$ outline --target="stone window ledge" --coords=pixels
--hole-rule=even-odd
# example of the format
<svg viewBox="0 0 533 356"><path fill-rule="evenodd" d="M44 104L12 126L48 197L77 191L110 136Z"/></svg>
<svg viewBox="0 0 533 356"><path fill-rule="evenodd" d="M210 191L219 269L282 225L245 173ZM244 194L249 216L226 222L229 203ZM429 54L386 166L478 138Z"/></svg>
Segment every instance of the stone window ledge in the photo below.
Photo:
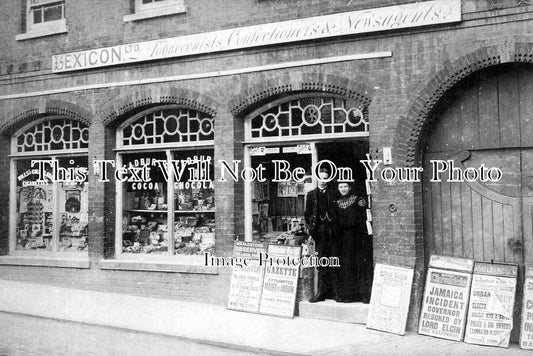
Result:
<svg viewBox="0 0 533 356"><path fill-rule="evenodd" d="M115 259L101 260L99 262L100 269L107 270L119 270L134 271L157 272L179 273L190 274L199 274L218 275L218 268L213 266L205 266L203 262L204 260L204 256L196 256L189 258L192 256L184 256L168 258L169 257L158 256L158 258L142 258L148 256L123 256L121 255Z"/></svg>
<svg viewBox="0 0 533 356"><path fill-rule="evenodd" d="M130 22L142 20L152 18L165 16L183 13L186 13L186 7L183 5L173 5L175 6L170 6L141 11L136 13L123 16L123 22Z"/></svg>
<svg viewBox="0 0 533 356"><path fill-rule="evenodd" d="M23 266L48 267L71 268L86 269L90 269L90 261L87 255L75 257L67 256L62 256L61 253L52 253L48 256L40 255L26 255L22 253L12 254L13 255L0 256L0 265Z"/></svg>
<svg viewBox="0 0 533 356"><path fill-rule="evenodd" d="M56 22L55 20L53 24L45 24L41 27L37 27L25 33L19 34L14 37L18 41L47 36L64 33L68 33L65 19L61 19Z"/></svg>

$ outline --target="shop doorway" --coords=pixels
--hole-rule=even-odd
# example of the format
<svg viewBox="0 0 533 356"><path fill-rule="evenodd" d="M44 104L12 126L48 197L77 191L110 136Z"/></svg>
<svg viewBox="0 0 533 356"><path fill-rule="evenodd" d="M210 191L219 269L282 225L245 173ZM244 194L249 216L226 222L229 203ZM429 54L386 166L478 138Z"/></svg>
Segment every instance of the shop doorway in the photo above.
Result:
<svg viewBox="0 0 533 356"><path fill-rule="evenodd" d="M251 183L249 198L251 200L252 240L267 241L271 243L279 243L296 244L301 243L302 236L294 236L294 232L303 236L307 230L304 216L305 210L305 198L307 193L316 187L316 181L313 177L312 169L321 161L331 161L339 170L339 176L341 171L349 173L354 182L350 184L352 193L367 199L367 193L365 189L365 170L360 160L365 159L368 152L368 140L363 139L334 142L330 141L276 145L249 147L250 166L254 168L262 167L264 182L255 181ZM296 168L302 168L303 182L275 182L275 175L278 171L278 179L284 176L283 170L292 171ZM337 178L329 183L330 188L337 192ZM360 224L366 226L366 220L362 219ZM329 163L325 163L329 170L331 166Z"/></svg>
<svg viewBox="0 0 533 356"><path fill-rule="evenodd" d="M300 93L292 97L278 99L261 107L247 115L245 119L244 167L255 169L259 166L263 169L265 182L247 181L244 185L245 240L290 245L302 245L303 254L311 254L312 247L303 243L307 241L309 229L305 221L306 193L317 187L317 181L313 176L313 169L320 160L330 160L336 167L351 170L350 178L354 179L354 192L366 197L364 166L359 161L365 158L369 150L368 138L369 131L367 103L325 93ZM299 167L303 181L274 182L277 161L281 161L292 170ZM309 300L315 292L302 292L303 283L300 283L298 300ZM359 226L363 226L366 234L366 207L363 207ZM337 195L337 182L332 180L329 184L331 191L327 194ZM316 310L311 309L309 314L315 314ZM331 310L332 316L340 313ZM370 259L370 270L373 264Z"/></svg>
<svg viewBox="0 0 533 356"><path fill-rule="evenodd" d="M329 142L320 142L316 144L317 156L317 161L326 160L330 160L338 167L348 167L353 173L353 181L352 188L356 194L367 195L365 188L366 173L364 167L359 161L366 159L366 155L369 151L369 147L368 140L359 139L357 140Z"/></svg>
<svg viewBox="0 0 533 356"><path fill-rule="evenodd" d="M321 161L331 161L340 171L349 172L353 180L351 184L351 193L367 198L367 193L365 189L365 172L360 160L365 159L369 147L367 138L358 140L305 142L282 144L276 144L265 146L249 146L248 151L251 168L262 167L264 182L256 181L251 182L249 197L251 205L252 239L274 243L300 244L307 230L304 216L305 210L305 198L307 193L316 187L316 181L313 177L312 169ZM296 168L302 168L303 182L275 182L275 175L278 171L278 177L283 179L284 173L279 173L286 170L291 172ZM332 190L337 191L337 178L328 184ZM360 224L366 226L366 219L361 219ZM324 164L330 169L330 163Z"/></svg>
<svg viewBox="0 0 533 356"><path fill-rule="evenodd" d="M360 101L322 93L302 93L292 97L279 99L267 104L248 114L245 119L244 166L248 168L255 168L262 163L265 168L268 182L245 182L244 189L245 227L245 240L263 239L272 242L277 241L276 234L298 229L304 220L304 211L305 193L316 186L316 181L312 180L311 169L321 159L329 159L336 164L353 168L354 176L361 177L362 169L358 162L368 151L368 112L366 106ZM305 180L299 183L273 184L273 162L280 159L285 160L293 167L301 167L305 173ZM357 182L359 190L361 181L360 177ZM278 239L283 242L284 235Z"/></svg>
<svg viewBox="0 0 533 356"><path fill-rule="evenodd" d="M317 143L316 147L318 163L324 160L331 161L337 168L336 179L328 184L328 189L332 189L336 193L335 212L335 232L331 237L332 241L325 244L330 246L330 252L338 256L340 260L340 266L334 271L330 271L329 282L336 285L331 291L333 295L332 299L338 302L349 303L360 302L369 303L372 286L373 274L373 246L367 225L369 206L368 195L365 182L366 175L363 165L359 162L367 157L368 149L368 141L364 140L347 141L338 141ZM321 272L319 268L317 284L319 294L320 292ZM351 172L352 176L348 177L344 172Z"/></svg>

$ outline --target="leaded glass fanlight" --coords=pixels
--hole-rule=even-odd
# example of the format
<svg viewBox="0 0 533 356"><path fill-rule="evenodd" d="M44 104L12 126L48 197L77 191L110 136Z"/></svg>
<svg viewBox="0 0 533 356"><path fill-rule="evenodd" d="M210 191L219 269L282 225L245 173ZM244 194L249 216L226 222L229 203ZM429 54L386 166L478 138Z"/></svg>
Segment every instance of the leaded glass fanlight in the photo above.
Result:
<svg viewBox="0 0 533 356"><path fill-rule="evenodd" d="M368 136L368 120L366 110L363 106L352 101L336 97L314 96L307 96L285 101L279 102L263 111L249 116L247 141L258 141L268 138L292 138L315 135L350 136Z"/></svg>

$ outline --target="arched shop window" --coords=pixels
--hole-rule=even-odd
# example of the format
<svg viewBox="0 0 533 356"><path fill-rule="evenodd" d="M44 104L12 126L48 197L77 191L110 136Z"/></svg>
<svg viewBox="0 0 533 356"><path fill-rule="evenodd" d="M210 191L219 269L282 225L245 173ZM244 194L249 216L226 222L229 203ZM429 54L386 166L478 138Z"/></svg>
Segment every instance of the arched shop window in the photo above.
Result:
<svg viewBox="0 0 533 356"><path fill-rule="evenodd" d="M247 240L267 240L274 243L289 239L294 239L298 232L305 230L304 211L305 194L314 187L311 170L316 163L323 159L329 159L340 167L350 166L355 174L360 173L356 165L368 150L368 117L367 108L357 101L324 94L309 93L278 100L268 104L247 115L245 119L245 166L255 168L260 166L265 168L264 173L265 182L246 182L245 187L245 235ZM275 161L287 163L277 163L280 171L287 167L290 172L297 167L305 169L305 182L273 182L275 167Z"/></svg>
<svg viewBox="0 0 533 356"><path fill-rule="evenodd" d="M68 252L87 251L88 235L88 156L89 128L82 123L61 117L47 117L22 128L12 136L11 147L11 185L10 220L11 249L24 250Z"/></svg>
<svg viewBox="0 0 533 356"><path fill-rule="evenodd" d="M213 248L215 240L214 160L214 122L211 116L194 110L173 105L166 105L144 111L123 122L117 129L117 167L126 167L130 170L123 175L134 181L117 182L116 254L189 255L201 254Z"/></svg>

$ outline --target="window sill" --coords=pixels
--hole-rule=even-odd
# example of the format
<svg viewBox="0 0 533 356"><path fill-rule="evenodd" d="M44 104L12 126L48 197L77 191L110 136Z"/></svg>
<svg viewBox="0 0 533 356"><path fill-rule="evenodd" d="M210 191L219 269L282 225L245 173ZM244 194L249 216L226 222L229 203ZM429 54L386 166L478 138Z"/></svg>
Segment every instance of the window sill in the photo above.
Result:
<svg viewBox="0 0 533 356"><path fill-rule="evenodd" d="M190 274L199 274L218 275L218 268L213 266L204 266L205 256L155 256L133 255L125 255L121 254L114 259L104 260L99 261L100 268L104 270L119 270L134 271L157 272L179 273Z"/></svg>
<svg viewBox="0 0 533 356"><path fill-rule="evenodd" d="M123 22L130 22L142 20L152 18L165 16L183 13L187 13L185 5L173 5L175 6L157 8L155 9L146 10L137 12L138 13L123 16Z"/></svg>
<svg viewBox="0 0 533 356"><path fill-rule="evenodd" d="M86 269L90 269L90 261L87 255L82 253L81 256L76 256L72 254L64 253L59 253L49 252L45 254L26 252L12 251L10 255L0 256L0 265L23 266L48 267L71 268Z"/></svg>
<svg viewBox="0 0 533 356"><path fill-rule="evenodd" d="M58 20L57 23L43 25L41 28L40 26L29 31L28 32L16 35L15 38L18 41L47 36L69 32L67 30L66 22L63 18L63 20Z"/></svg>

